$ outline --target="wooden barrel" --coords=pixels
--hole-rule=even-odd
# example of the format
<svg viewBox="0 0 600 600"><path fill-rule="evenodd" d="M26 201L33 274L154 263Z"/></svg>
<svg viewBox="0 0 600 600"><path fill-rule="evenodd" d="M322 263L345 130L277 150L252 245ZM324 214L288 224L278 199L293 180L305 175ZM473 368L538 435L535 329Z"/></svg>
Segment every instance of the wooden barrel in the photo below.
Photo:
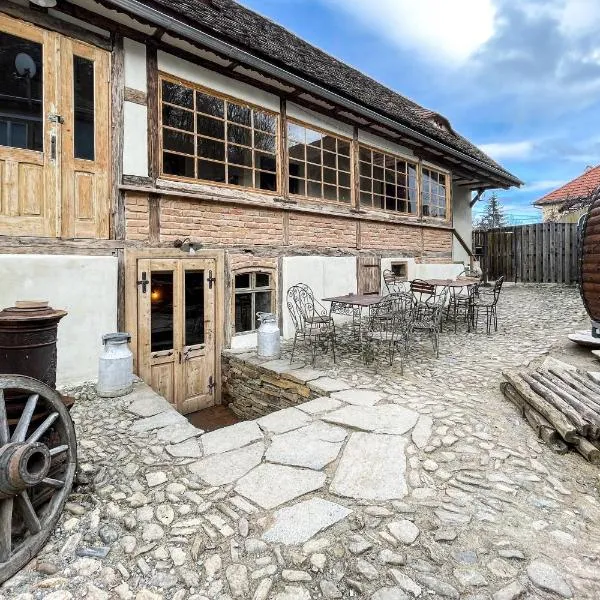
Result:
<svg viewBox="0 0 600 600"><path fill-rule="evenodd" d="M582 218L579 228L579 286L584 305L592 321L592 335L600 338L600 188L593 192L587 214Z"/></svg>

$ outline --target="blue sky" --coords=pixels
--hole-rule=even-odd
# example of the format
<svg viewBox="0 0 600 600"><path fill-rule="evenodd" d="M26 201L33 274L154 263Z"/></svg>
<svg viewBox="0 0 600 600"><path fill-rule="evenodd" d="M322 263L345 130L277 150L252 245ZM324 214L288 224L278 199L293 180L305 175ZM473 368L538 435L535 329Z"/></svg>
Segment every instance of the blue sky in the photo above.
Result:
<svg viewBox="0 0 600 600"><path fill-rule="evenodd" d="M242 0L243 4L274 20L308 41L426 107L444 114L456 130L478 145L526 183L524 188L499 192L507 212L518 217L536 218L538 211L531 207L531 202L582 173L586 166L600 164L600 35L600 0Z"/></svg>

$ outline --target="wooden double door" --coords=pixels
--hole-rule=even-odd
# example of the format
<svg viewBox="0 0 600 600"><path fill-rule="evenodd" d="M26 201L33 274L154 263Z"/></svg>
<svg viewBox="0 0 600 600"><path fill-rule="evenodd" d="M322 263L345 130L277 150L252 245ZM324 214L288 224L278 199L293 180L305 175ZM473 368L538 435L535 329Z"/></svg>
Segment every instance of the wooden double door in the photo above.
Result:
<svg viewBox="0 0 600 600"><path fill-rule="evenodd" d="M162 395L183 415L215 405L215 284L216 265L214 260L186 258L182 259L139 259L137 275L138 297L138 371L141 377L156 391Z"/></svg>
<svg viewBox="0 0 600 600"><path fill-rule="evenodd" d="M109 99L110 57L108 52L0 13L0 235L17 235L74 238L109 238L110 193L109 176L110 118Z"/></svg>

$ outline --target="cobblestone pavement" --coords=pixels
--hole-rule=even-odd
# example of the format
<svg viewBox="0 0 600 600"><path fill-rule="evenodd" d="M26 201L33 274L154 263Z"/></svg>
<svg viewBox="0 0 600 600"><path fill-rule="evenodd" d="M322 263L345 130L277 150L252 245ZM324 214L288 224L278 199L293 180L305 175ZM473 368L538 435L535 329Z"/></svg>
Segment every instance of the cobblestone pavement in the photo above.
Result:
<svg viewBox="0 0 600 600"><path fill-rule="evenodd" d="M285 600L324 598L511 600L517 599L600 598L600 510L598 470L575 453L558 456L542 445L498 390L502 369L522 365L550 350L561 357L565 334L587 325L577 290L552 286L519 286L505 289L499 306L500 328L496 334L443 333L439 360L434 359L427 340L414 344L402 378L398 367L366 366L348 353L334 365L329 357L319 357L318 367L350 388L304 405L203 435L164 405L164 401L140 384L134 394L119 400L100 400L86 387L73 410L78 436L82 479L48 544L30 566L0 587L3 598L62 600L73 598L151 600L155 598ZM584 362L586 353L571 355Z"/></svg>

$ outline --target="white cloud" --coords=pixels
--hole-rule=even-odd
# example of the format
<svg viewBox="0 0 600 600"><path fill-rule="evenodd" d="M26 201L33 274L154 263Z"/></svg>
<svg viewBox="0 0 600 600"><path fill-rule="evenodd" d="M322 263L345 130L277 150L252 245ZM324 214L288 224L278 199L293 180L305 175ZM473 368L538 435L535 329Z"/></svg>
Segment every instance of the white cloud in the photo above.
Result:
<svg viewBox="0 0 600 600"><path fill-rule="evenodd" d="M567 35L575 38L598 32L600 25L600 3L596 0L565 0L559 17L560 29Z"/></svg>
<svg viewBox="0 0 600 600"><path fill-rule="evenodd" d="M488 155L497 160L516 159L525 159L531 156L534 146L533 142L529 140L525 140L523 141L515 142L479 144L479 148Z"/></svg>
<svg viewBox="0 0 600 600"><path fill-rule="evenodd" d="M568 181L564 180L555 180L550 179L544 180L534 181L515 191L522 193L526 193L539 192L543 191L557 189L563 185Z"/></svg>
<svg viewBox="0 0 600 600"><path fill-rule="evenodd" d="M421 52L434 59L444 62L462 63L468 59L493 36L495 29L495 19L496 9L493 0L400 0L371 0L367 3L363 0L322 0L327 3L333 4L356 17L374 31L383 35L394 44Z"/></svg>

